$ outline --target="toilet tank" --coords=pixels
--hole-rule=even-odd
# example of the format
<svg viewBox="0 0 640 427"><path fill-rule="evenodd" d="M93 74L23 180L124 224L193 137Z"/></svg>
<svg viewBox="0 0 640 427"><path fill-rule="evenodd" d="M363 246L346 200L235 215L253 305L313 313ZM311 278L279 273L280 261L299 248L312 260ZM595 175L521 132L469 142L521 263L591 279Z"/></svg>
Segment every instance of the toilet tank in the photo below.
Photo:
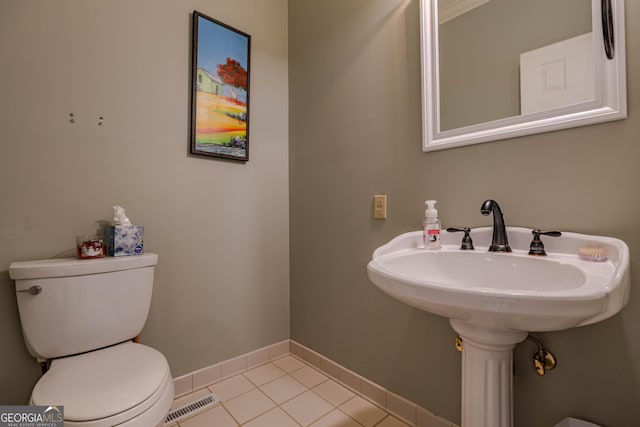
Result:
<svg viewBox="0 0 640 427"><path fill-rule="evenodd" d="M10 277L15 280L17 301L24 339L29 352L33 357L48 359L80 353L104 347L137 337L145 324L151 301L154 271L158 258L157 254L146 253L141 255L92 259L54 259L11 263L9 270ZM27 290L38 286L42 290L34 295Z"/></svg>

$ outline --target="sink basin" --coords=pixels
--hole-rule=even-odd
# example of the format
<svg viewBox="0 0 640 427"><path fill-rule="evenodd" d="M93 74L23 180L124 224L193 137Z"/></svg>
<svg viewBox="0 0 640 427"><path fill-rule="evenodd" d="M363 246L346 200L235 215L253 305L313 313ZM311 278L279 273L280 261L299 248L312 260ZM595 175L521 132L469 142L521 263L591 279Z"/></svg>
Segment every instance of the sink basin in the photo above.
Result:
<svg viewBox="0 0 640 427"><path fill-rule="evenodd" d="M460 249L462 234L441 232L442 249L436 250L422 249L422 231L402 234L376 250L367 267L369 279L385 293L412 306L450 319L450 324L462 340L462 427L513 427L512 396L513 348L532 331L554 331L595 323L617 314L628 301L630 292L629 253L627 245L619 239L563 232L561 237L542 237L548 256L529 256L528 252L532 237L531 229L508 227L507 234L513 253L488 252L492 236L492 228L472 229L471 234L475 247L473 251ZM606 250L607 260L602 262L586 261L579 258L579 248L592 246Z"/></svg>
<svg viewBox="0 0 640 427"><path fill-rule="evenodd" d="M565 329L601 321L619 312L628 300L630 287L628 246L619 239L564 232L561 237L543 237L548 256L529 256L528 251L532 236L531 229L512 227L506 228L514 252L508 253L487 252L491 237L491 227L471 230L476 250L460 250L461 234L443 232L441 236L443 247L439 250L426 250L421 248L422 232L412 232L401 235L376 250L368 267L368 274L371 281L389 295L412 306L452 319L482 324L496 328L529 331L551 331ZM605 248L608 260L604 262L582 261L577 255L580 247L595 245Z"/></svg>

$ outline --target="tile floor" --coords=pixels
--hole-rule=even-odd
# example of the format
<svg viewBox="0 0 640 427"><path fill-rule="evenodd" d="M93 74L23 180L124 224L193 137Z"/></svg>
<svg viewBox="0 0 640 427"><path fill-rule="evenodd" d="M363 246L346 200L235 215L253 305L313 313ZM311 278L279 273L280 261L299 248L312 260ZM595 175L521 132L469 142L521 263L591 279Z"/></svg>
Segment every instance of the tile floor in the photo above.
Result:
<svg viewBox="0 0 640 427"><path fill-rule="evenodd" d="M280 358L242 373L222 380L207 387L178 398L174 402L172 409L178 408L197 400L212 392L219 398L221 402L191 417L174 423L170 427L235 427L239 426L256 427L297 427L302 426L323 427L408 427L408 425L379 407L353 392L304 362L290 355Z"/></svg>

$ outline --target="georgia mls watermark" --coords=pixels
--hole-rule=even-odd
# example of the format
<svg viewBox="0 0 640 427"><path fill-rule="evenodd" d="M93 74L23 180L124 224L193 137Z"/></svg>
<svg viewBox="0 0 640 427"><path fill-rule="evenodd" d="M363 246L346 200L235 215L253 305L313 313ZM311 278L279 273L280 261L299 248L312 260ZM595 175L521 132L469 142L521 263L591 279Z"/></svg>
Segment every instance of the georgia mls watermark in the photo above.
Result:
<svg viewBox="0 0 640 427"><path fill-rule="evenodd" d="M0 427L64 427L64 406L0 406Z"/></svg>

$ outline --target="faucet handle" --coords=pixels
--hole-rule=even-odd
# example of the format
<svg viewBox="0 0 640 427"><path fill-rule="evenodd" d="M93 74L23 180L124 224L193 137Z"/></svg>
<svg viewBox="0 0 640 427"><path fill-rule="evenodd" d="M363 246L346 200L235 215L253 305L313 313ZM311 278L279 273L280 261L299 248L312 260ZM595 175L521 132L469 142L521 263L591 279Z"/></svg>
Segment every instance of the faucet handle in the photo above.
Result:
<svg viewBox="0 0 640 427"><path fill-rule="evenodd" d="M473 242L470 236L470 231L472 230L468 227L466 227L462 229L456 228L447 228L446 232L464 232L464 237L463 237L460 249L463 250L474 250Z"/></svg>
<svg viewBox="0 0 640 427"><path fill-rule="evenodd" d="M547 255L540 237L542 235L554 237L560 237L562 232L556 231L546 231L544 232L538 229L532 230L533 239L530 245L529 255L540 256L545 256Z"/></svg>

